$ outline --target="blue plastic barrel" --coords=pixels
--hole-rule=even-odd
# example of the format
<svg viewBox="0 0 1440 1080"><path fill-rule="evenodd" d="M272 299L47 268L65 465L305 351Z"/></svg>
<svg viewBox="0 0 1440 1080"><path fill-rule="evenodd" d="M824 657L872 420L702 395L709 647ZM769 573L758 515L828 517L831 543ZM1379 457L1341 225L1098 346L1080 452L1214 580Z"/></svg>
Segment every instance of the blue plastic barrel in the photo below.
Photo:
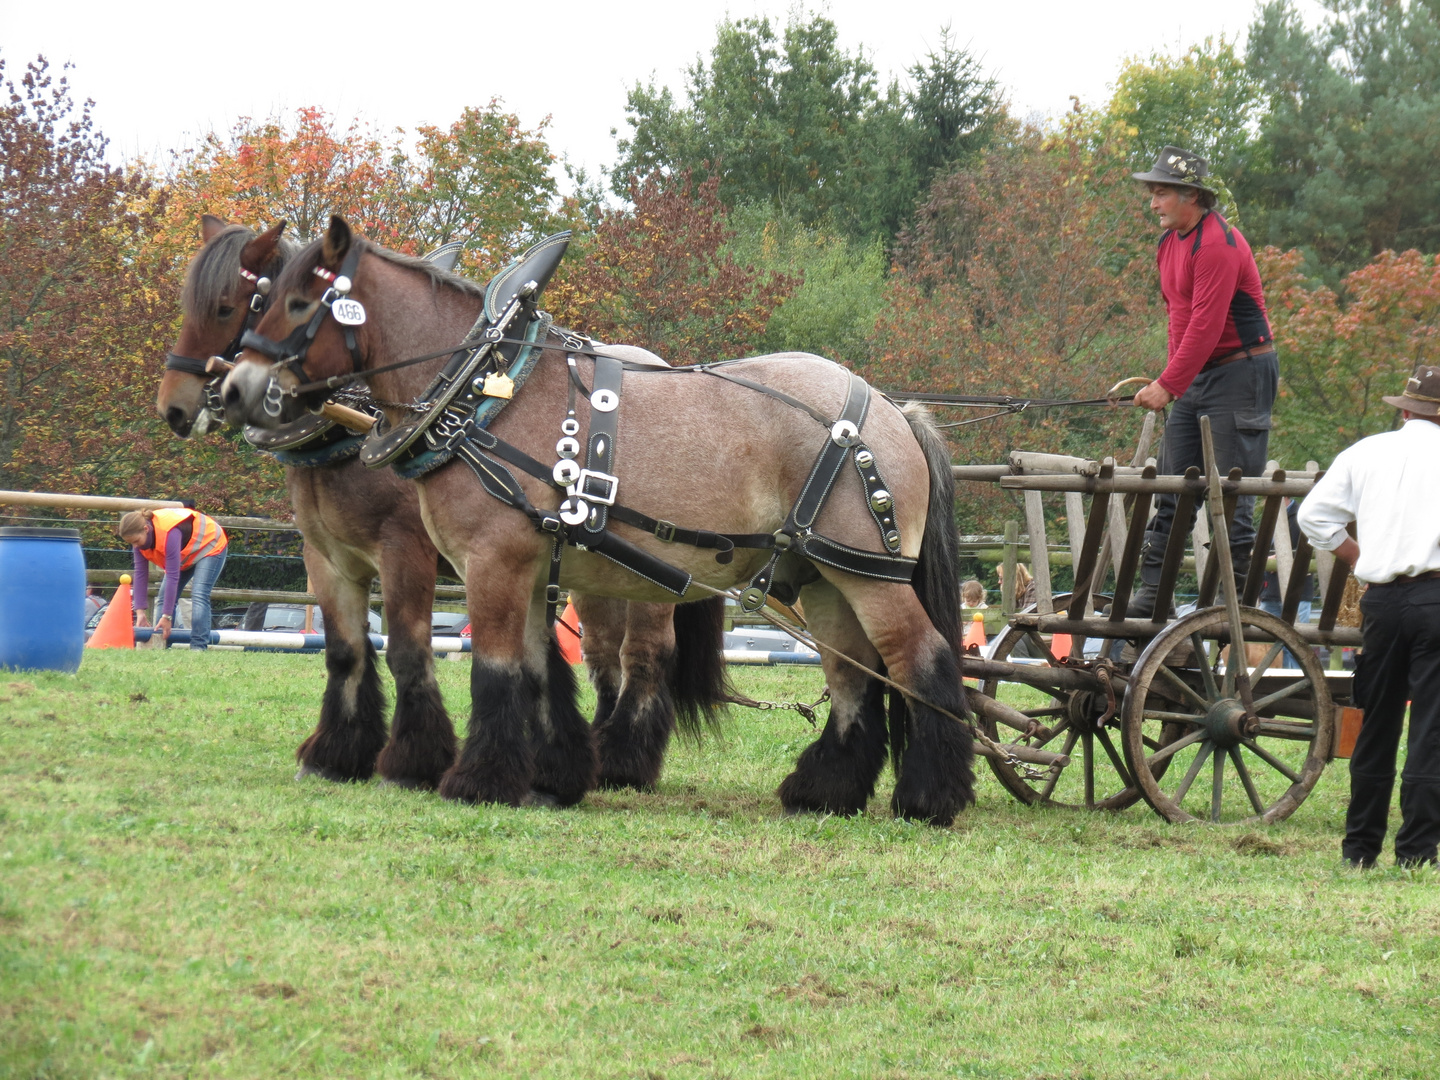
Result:
<svg viewBox="0 0 1440 1080"><path fill-rule="evenodd" d="M85 643L85 567L79 530L58 528L0 527L0 668L77 672L81 662Z"/></svg>

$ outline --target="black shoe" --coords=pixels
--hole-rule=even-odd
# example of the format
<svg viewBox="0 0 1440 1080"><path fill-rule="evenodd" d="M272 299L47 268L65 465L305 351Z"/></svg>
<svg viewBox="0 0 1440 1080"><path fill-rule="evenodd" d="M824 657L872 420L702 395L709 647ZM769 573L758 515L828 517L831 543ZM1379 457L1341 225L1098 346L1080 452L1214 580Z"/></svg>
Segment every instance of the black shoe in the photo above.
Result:
<svg viewBox="0 0 1440 1080"><path fill-rule="evenodd" d="M1141 587L1130 599L1126 611L1126 617L1130 619L1152 619L1158 594L1158 586L1143 583ZM1176 615L1176 609L1172 599L1168 611L1168 617L1173 619Z"/></svg>

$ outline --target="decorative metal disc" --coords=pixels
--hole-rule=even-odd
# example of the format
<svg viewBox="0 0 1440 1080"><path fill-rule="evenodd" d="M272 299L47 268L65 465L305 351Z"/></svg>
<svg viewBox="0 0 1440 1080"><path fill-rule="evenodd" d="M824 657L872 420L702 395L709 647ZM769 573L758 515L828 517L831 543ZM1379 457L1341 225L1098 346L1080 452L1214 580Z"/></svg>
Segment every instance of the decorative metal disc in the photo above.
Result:
<svg viewBox="0 0 1440 1080"><path fill-rule="evenodd" d="M618 408L619 398L615 392L607 389L601 389L593 392L590 399L593 408L598 411L608 413Z"/></svg>

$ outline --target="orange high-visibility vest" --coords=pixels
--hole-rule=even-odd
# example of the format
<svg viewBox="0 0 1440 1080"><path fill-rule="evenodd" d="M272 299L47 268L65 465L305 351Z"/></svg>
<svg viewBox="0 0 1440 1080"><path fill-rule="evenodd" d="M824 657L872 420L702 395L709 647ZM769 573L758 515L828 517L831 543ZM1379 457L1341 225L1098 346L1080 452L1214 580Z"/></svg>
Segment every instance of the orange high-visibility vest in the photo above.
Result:
<svg viewBox="0 0 1440 1080"><path fill-rule="evenodd" d="M152 520L155 535L153 548L141 550L142 556L164 570L166 541L170 530L193 518L194 522L190 541L181 549L181 570L189 570L200 558L223 551L228 543L228 538L221 526L208 516L190 509L166 509L154 510Z"/></svg>

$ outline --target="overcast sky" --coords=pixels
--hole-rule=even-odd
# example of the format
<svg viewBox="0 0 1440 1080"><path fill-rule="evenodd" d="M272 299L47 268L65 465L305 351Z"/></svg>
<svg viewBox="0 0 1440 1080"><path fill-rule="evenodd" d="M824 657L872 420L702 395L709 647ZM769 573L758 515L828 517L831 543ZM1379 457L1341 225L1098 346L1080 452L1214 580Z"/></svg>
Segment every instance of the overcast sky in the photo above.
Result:
<svg viewBox="0 0 1440 1080"><path fill-rule="evenodd" d="M79 97L93 97L97 119L118 157L144 156L161 161L209 129L228 129L239 116L260 117L314 103L345 119L358 115L383 128L448 125L466 104L483 104L497 94L529 126L551 116L551 148L592 171L614 160L613 127L623 131L626 88L651 77L680 91L685 68L714 41L715 26L725 18L767 14L783 22L792 5L784 0L600 0L517 3L470 2L208 3L137 0L131 3L60 0L0 0L0 53L12 78L38 53L75 65L70 77ZM998 76L1018 114L1057 115L1075 94L1086 104L1101 103L1123 57L1181 48L1211 35L1243 35L1255 11L1254 0L1211 0L1203 4L1042 0L964 4L934 0L835 0L818 8L835 20L847 48L863 47L882 75L901 72L935 46L944 23ZM1313 19L1319 4L1301 0L1300 9Z"/></svg>

